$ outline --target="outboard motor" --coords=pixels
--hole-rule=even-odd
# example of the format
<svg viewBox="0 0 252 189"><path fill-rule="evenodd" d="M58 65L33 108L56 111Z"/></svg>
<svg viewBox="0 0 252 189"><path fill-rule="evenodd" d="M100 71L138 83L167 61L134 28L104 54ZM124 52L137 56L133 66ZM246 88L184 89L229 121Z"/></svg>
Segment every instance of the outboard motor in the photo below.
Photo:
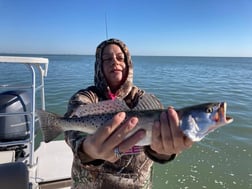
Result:
<svg viewBox="0 0 252 189"><path fill-rule="evenodd" d="M6 141L21 140L27 139L29 136L29 126L30 120L29 115L14 115L10 116L1 116L0 119L0 141L2 142ZM8 91L0 94L0 113L20 113L28 111L30 108L30 101L29 97L28 92L24 91Z"/></svg>
<svg viewBox="0 0 252 189"><path fill-rule="evenodd" d="M28 115L13 115L9 116L0 116L0 142L7 142L23 140L28 139L30 136L29 126L31 119L32 118ZM31 104L29 92L21 90L16 90L18 91L8 91L1 93L0 94L0 113L23 113L28 111L29 113ZM23 149L27 147L24 145L19 145L17 146L9 146L2 148L0 148L0 150L15 150L16 152L16 158L22 154L23 154Z"/></svg>

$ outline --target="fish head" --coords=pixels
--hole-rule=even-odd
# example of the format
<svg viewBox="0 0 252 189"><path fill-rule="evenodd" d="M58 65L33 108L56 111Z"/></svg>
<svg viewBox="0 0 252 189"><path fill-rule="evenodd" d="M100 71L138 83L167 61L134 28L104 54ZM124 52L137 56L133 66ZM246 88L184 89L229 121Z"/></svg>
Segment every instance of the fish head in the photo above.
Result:
<svg viewBox="0 0 252 189"><path fill-rule="evenodd" d="M230 123L234 120L230 117L226 115L227 103L225 102L216 102L214 103L207 103L189 107L182 109L178 112L180 120L180 127L184 133L185 134L193 141L199 141L203 138L209 133L220 127Z"/></svg>

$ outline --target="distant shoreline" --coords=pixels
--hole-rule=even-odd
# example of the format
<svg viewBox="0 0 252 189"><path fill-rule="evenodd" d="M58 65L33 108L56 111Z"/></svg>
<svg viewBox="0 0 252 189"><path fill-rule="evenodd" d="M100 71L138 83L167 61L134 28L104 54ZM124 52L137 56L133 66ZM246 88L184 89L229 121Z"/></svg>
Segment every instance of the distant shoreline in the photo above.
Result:
<svg viewBox="0 0 252 189"><path fill-rule="evenodd" d="M0 56L36 56L55 56L96 56L93 54L58 54L38 53L40 54L34 53L0 53ZM177 57L200 58L252 58L252 57L240 56L241 57L237 56L205 56L187 55L183 55L185 56L179 55L181 56L173 55L132 55L132 57Z"/></svg>

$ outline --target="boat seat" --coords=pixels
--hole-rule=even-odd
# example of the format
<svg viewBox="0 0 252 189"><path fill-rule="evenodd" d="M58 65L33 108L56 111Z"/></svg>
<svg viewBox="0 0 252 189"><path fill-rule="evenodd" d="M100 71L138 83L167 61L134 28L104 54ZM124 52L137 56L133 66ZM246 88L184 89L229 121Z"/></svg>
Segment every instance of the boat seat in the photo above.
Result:
<svg viewBox="0 0 252 189"><path fill-rule="evenodd" d="M27 167L25 163L21 162L11 162L13 163L8 163L0 164L0 188L3 189L29 189L29 176Z"/></svg>

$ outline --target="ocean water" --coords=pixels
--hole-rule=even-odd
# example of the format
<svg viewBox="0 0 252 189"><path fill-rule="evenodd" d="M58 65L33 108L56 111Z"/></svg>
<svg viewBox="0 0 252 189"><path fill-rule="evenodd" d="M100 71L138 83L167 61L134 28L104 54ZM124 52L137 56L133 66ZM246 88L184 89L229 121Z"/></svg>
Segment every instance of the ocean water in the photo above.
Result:
<svg viewBox="0 0 252 189"><path fill-rule="evenodd" d="M147 56L133 56L134 70L134 83L139 87L147 91L156 95L165 106L171 105L177 108L200 103L214 101L226 101L228 105L227 110L228 114L234 118L234 123L221 128L210 134L201 141L193 145L193 147L183 152L173 161L164 165L154 164L154 189L164 189L168 188L175 189L235 189L240 188L245 189L252 188L252 113L251 109L252 105L252 58L238 58L228 57L224 58L204 57L169 57ZM48 75L45 79L46 105L47 110L62 114L66 111L68 101L72 94L81 89L93 84L94 66L94 56L60 55L39 55L37 56L50 58ZM16 65L0 64L0 78L1 84L10 82L13 83L22 82L26 83L29 71L21 65Z"/></svg>

